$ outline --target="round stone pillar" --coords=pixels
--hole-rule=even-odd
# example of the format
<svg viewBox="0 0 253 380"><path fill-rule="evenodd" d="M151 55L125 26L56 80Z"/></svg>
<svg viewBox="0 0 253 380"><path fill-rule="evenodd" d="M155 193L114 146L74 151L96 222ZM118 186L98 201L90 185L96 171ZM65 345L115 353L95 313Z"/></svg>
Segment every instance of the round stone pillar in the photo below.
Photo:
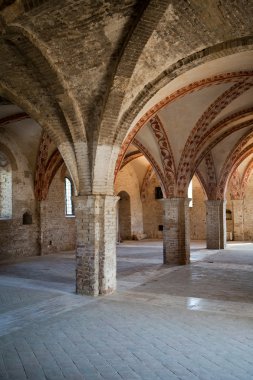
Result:
<svg viewBox="0 0 253 380"><path fill-rule="evenodd" d="M190 199L186 198L169 198L161 200L164 206L163 236L163 244L164 264L173 265L184 265L190 263L190 241L189 218L189 203Z"/></svg>
<svg viewBox="0 0 253 380"><path fill-rule="evenodd" d="M80 196L75 198L75 210L77 235L76 258L76 293L96 296L95 295L111 294L116 288L116 203L119 197L108 195L88 195L86 196Z"/></svg>

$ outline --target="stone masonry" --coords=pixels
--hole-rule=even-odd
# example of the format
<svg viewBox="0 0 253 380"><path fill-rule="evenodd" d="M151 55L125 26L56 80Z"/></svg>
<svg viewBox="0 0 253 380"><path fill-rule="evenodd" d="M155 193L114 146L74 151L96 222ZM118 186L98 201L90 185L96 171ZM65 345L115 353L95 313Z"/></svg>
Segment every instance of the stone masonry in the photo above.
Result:
<svg viewBox="0 0 253 380"><path fill-rule="evenodd" d="M181 265L188 264L190 259L190 242L189 219L189 199L181 198L171 198L167 199L163 199L162 202L164 206L164 212L163 237L164 245L163 249L164 255L164 264L173 265Z"/></svg>
<svg viewBox="0 0 253 380"><path fill-rule="evenodd" d="M108 294L112 292L116 289L116 204L118 197L107 195L90 195L76 197L75 202L76 223L77 233L76 266L76 290L78 294L98 295L99 294Z"/></svg>
<svg viewBox="0 0 253 380"><path fill-rule="evenodd" d="M207 249L224 249L226 246L226 201L220 200L207 200L206 203L206 209L207 231Z"/></svg>

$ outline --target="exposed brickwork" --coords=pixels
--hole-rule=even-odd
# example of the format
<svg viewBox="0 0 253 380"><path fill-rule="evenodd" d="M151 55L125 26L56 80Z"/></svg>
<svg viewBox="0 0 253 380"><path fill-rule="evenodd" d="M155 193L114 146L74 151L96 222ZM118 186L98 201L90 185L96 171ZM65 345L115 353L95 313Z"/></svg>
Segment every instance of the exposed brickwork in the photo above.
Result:
<svg viewBox="0 0 253 380"><path fill-rule="evenodd" d="M40 202L40 213L41 245L41 254L45 254L63 251L71 251L75 250L76 244L75 217L65 217L65 193L64 178L59 170L55 176L48 191L47 198Z"/></svg>
<svg viewBox="0 0 253 380"><path fill-rule="evenodd" d="M164 220L163 239L164 245L163 249L164 255L164 263L167 264L182 265L190 263L190 243L189 208L189 200L184 198L171 198L169 199L165 199L162 201L164 206Z"/></svg>
<svg viewBox="0 0 253 380"><path fill-rule="evenodd" d="M122 141L124 145L116 167L118 172L127 147L141 127L147 123L162 107L199 89L224 83L231 83L231 88L214 102L199 121L197 129L191 136L181 163L178 181L179 192L171 189L171 167L172 157L168 157L166 134L157 135L163 164L159 167L145 147L138 144L140 148L149 159L161 181L165 197L178 195L185 196L189 180L198 166L195 155L201 160L217 143L246 124L235 127L218 138L205 135L206 141L212 137L212 144L201 153L197 149L215 116L233 99L249 85L249 76L253 74L246 71L230 72L203 79L201 74L199 80L166 96L162 101L158 92L181 74L204 63L253 48L252 10L246 0L239 0L235 7L227 2L176 1L156 0L145 1L135 0L116 2L111 0L96 2L66 0L60 1L25 0L12 2L10 8L5 4L1 7L0 76L0 94L19 106L39 124L54 143L60 154L56 153L43 165L36 178L36 193L44 200L51 181L63 159L73 181L77 200L77 289L79 293L102 294L111 292L115 287L115 199L113 195L113 173ZM176 253L181 249L186 257L174 260L186 263L188 259L188 222L185 201L174 200L173 213ZM34 179L28 169L25 178L23 165L19 171L15 212L30 210L36 221L36 203L33 192ZM218 196L223 197L229 172L236 164L225 167L219 183ZM133 121L156 93L159 101L133 126ZM244 147L241 151L245 158L248 153ZM183 232L178 231L181 220ZM214 183L207 180L207 187ZM214 177L210 169L209 178Z"/></svg>
<svg viewBox="0 0 253 380"><path fill-rule="evenodd" d="M240 174L239 174L238 170L235 170L231 176L230 179L230 195L232 200L241 199L243 198L243 194Z"/></svg>
<svg viewBox="0 0 253 380"><path fill-rule="evenodd" d="M130 208L129 213L130 219L124 220L123 223L127 227L125 231L122 231L122 216L121 211L123 211L121 205L123 201L119 200L118 204L119 220L119 229L121 230L120 239L132 238L134 235L143 234L143 213L142 204L140 196L140 191L138 178L136 173L134 169L130 163L120 170L117 176L115 184L115 194L119 196L121 195L121 192L126 192L129 196L129 206ZM125 214L126 218L128 216Z"/></svg>
<svg viewBox="0 0 253 380"><path fill-rule="evenodd" d="M216 137L211 141L209 143L200 153L196 159L195 164L193 171L193 174L195 169L196 171L201 162L210 151L223 140L227 137L231 135L233 133L239 131L244 128L250 127L252 124L252 120L249 120L244 122L239 123L234 126L233 126L228 130L225 131L221 134ZM252 131L251 129L248 133L249 133L253 132Z"/></svg>
<svg viewBox="0 0 253 380"><path fill-rule="evenodd" d="M235 72L218 75L197 81L180 89L166 97L154 106L142 116L140 120L136 124L127 135L122 145L117 161L115 169L116 174L118 171L127 149L131 142L139 131L160 109L181 98L189 94L204 88L209 87L213 85L218 85L222 83L231 83L236 82L241 79L246 79L251 76L252 76L252 72L241 72L239 73Z"/></svg>
<svg viewBox="0 0 253 380"><path fill-rule="evenodd" d="M192 180L193 188L193 207L189 207L190 227L190 238L193 240L206 240L206 211L205 204L206 196L196 176L194 176Z"/></svg>
<svg viewBox="0 0 253 380"><path fill-rule="evenodd" d="M253 160L251 160L248 164L244 171L244 173L242 175L240 186L241 186L240 188L242 196L242 197L238 198L241 199L245 196L245 192L247 187L250 176L252 174L253 166Z"/></svg>
<svg viewBox="0 0 253 380"><path fill-rule="evenodd" d="M77 233L77 243L76 258L77 262L76 277L76 290L78 294L98 295L99 294L108 294L114 291L116 287L116 203L119 198L114 196L93 195L89 196L82 196L76 197L75 202L76 225Z"/></svg>
<svg viewBox="0 0 253 380"><path fill-rule="evenodd" d="M159 225L163 225L163 201L155 199L155 187L160 186L158 179L154 173L153 176L149 178L149 180L143 188L142 193L143 217L143 224L144 232L148 238L158 238L162 239L163 235L163 231L159 231Z"/></svg>
<svg viewBox="0 0 253 380"><path fill-rule="evenodd" d="M234 199L232 200L233 218L233 238L234 240L243 241L244 239L244 200L240 199ZM246 220L246 231L248 228L248 224ZM248 202L247 204L247 209L248 207ZM248 222L250 223L250 219Z"/></svg>
<svg viewBox="0 0 253 380"><path fill-rule="evenodd" d="M206 237L207 243L207 249L224 249L226 246L226 201L220 200L207 200L206 203L206 219L207 233Z"/></svg>
<svg viewBox="0 0 253 380"><path fill-rule="evenodd" d="M206 187L208 196L208 199L215 199L216 195L217 185L217 178L216 174L214 161L211 152L208 152L206 156L205 157L205 163L207 170L207 183Z"/></svg>
<svg viewBox="0 0 253 380"><path fill-rule="evenodd" d="M44 197L43 191L44 187L44 183L46 168L47 163L48 159L48 152L51 141L51 140L46 132L42 133L39 149L37 159L35 175L35 185L34 183L35 190L35 194L38 200L41 200L46 198L46 193Z"/></svg>
<svg viewBox="0 0 253 380"><path fill-rule="evenodd" d="M0 151L0 218L7 219L12 217L12 168L7 156L5 155Z"/></svg>
<svg viewBox="0 0 253 380"><path fill-rule="evenodd" d="M240 226L240 220L243 224L243 236L244 240L251 241L253 240L253 221L252 217L253 213L253 175L251 175L248 180L247 188L245 190L245 195L243 203L243 205L238 205L243 207L243 214L241 217L241 210L238 206L238 219L237 217L238 225L238 231L237 229L238 236L238 240L241 236L240 235L242 231L242 226Z"/></svg>
<svg viewBox="0 0 253 380"><path fill-rule="evenodd" d="M148 189L149 185L150 182L154 174L154 171L151 165L149 165L146 172L144 177L143 180L140 191L141 195L141 200L144 201L145 201L146 197L146 190Z"/></svg>
<svg viewBox="0 0 253 380"><path fill-rule="evenodd" d="M154 169L158 177L161 182L161 186L166 197L167 197L169 193L169 188L168 190L167 185L165 177L162 171L150 152L135 138L133 141L133 143L144 155L150 163Z"/></svg>
<svg viewBox="0 0 253 380"><path fill-rule="evenodd" d="M174 159L173 155L167 135L161 122L158 116L150 119L150 126L153 132L159 146L161 159L162 160L164 175L166 183L166 188L168 192L168 196L175 196L176 176L176 172Z"/></svg>
<svg viewBox="0 0 253 380"><path fill-rule="evenodd" d="M20 151L18 147L2 129L1 132L1 138L0 151L2 146L5 147L4 152L8 159L11 165L12 177L11 187L12 187L11 193L12 209L11 218L5 219L0 219L0 260L13 259L23 256L32 256L40 254L39 235L39 218L37 204L34 197L32 175L31 171L25 158ZM32 218L32 224L27 225L23 225L23 214L28 211ZM15 156L15 162L13 160Z"/></svg>
<svg viewBox="0 0 253 380"><path fill-rule="evenodd" d="M184 196L192 174L192 167L194 164L195 157L198 152L198 148L203 144L203 136L209 128L211 123L225 107L226 107L234 100L241 95L250 88L253 84L252 79L243 80L233 85L215 100L203 114L197 122L195 126L192 130L190 135L184 147L184 150L181 157L178 169L178 194Z"/></svg>
<svg viewBox="0 0 253 380"><path fill-rule="evenodd" d="M252 128L250 132L249 130L235 145L232 149L225 162L222 168L220 176L219 176L217 192L217 198L224 199L224 195L227 185L229 179L234 170L238 167L241 162L252 153L253 148L253 144L246 145L250 142L253 135L253 131Z"/></svg>

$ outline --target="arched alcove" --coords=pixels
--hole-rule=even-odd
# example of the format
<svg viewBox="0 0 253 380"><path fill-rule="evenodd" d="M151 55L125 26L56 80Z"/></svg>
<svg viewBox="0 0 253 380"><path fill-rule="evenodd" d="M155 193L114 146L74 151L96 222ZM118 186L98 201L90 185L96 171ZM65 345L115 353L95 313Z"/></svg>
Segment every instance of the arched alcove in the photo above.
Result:
<svg viewBox="0 0 253 380"><path fill-rule="evenodd" d="M124 191L121 191L118 195L120 198L118 204L118 213L119 233L119 240L124 240L131 239L131 216L130 201L130 197L128 193Z"/></svg>
<svg viewBox="0 0 253 380"><path fill-rule="evenodd" d="M28 212L25 212L23 215L22 219L23 223L23 225L31 225L32 223L32 214Z"/></svg>

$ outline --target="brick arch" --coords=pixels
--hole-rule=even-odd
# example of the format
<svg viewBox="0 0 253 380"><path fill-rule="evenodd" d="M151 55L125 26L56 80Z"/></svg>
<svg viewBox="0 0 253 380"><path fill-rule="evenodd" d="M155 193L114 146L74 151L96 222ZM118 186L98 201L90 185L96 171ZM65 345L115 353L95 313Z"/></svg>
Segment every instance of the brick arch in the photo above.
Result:
<svg viewBox="0 0 253 380"><path fill-rule="evenodd" d="M70 135L67 126L63 124L55 108L51 103L51 99L48 94L35 75L33 70L27 67L24 59L21 55L17 48L13 45L8 44L2 40L0 47L0 56L5 57L1 62L0 89L0 95L7 99L18 106L42 127L54 142L59 149L66 163L77 188L79 188L79 181L77 171L77 166L75 153L73 145L69 139ZM15 72L13 73L13 67L11 63L15 58Z"/></svg>
<svg viewBox="0 0 253 380"><path fill-rule="evenodd" d="M148 186L152 177L153 177L154 173L154 171L152 165L150 164L147 169L144 177L143 180L140 192L141 200L144 201L145 199L145 193Z"/></svg>
<svg viewBox="0 0 253 380"><path fill-rule="evenodd" d="M4 126L9 124L13 122L18 122L26 119L30 119L29 115L23 112L15 114L14 114L0 119L0 126Z"/></svg>
<svg viewBox="0 0 253 380"><path fill-rule="evenodd" d="M8 26L4 39L12 42L25 58L27 63L33 70L40 83L42 83L49 89L48 92L61 120L68 128L73 141L86 141L86 136L85 129L81 115L80 106L72 93L70 88L65 79L63 74L60 70L59 65L56 64L51 57L50 53L43 43L37 36L23 26L17 25ZM61 98L60 94L64 94L64 98Z"/></svg>
<svg viewBox="0 0 253 380"><path fill-rule="evenodd" d="M221 94L204 112L201 116L192 130L187 140L182 153L178 168L178 174L177 183L178 191L180 195L185 193L185 188L189 181L189 175L191 175L192 169L199 148L207 138L206 135L210 138L210 134L208 134L209 126L211 123L220 113L223 110L234 100L239 97L250 88L253 86L253 78L248 78L239 81L233 85L228 89ZM217 126L211 129L213 136L216 130L217 132Z"/></svg>
<svg viewBox="0 0 253 380"><path fill-rule="evenodd" d="M252 139L253 135L253 127L251 131L244 135L235 145L233 149L228 156L222 168L220 176L219 175L216 197L218 199L224 199L225 194L228 182L230 178L233 173L238 167L249 155L253 153L253 143L246 147L245 147L248 142Z"/></svg>
<svg viewBox="0 0 253 380"><path fill-rule="evenodd" d="M143 153L139 152L133 152L126 156L125 158L120 169L121 169L129 163L134 160L138 158L143 156ZM116 176L115 179L116 181Z"/></svg>
<svg viewBox="0 0 253 380"><path fill-rule="evenodd" d="M250 49L253 45L253 36L247 36L219 43L192 54L184 58L173 64L157 76L155 80L147 84L142 91L138 94L138 97L133 99L132 104L123 114L119 122L115 135L115 141L120 147L134 128L134 130L132 138L145 123L158 111L167 104L179 97L185 95L182 89L166 97L155 105L144 114L133 128L129 131L129 126L131 126L133 121L146 103L162 88L178 76L197 66L209 61L219 58L228 56L232 54ZM227 75L227 81L230 82L231 80L230 76L236 73L228 73L214 76L212 81L208 78L198 82L202 82L204 87L215 83L224 82ZM190 84L188 89L189 93L195 91L194 84ZM236 74L240 76L240 72Z"/></svg>
<svg viewBox="0 0 253 380"><path fill-rule="evenodd" d="M250 175L252 174L253 168L253 159L251 159L251 160L248 164L244 171L243 176L242 174L241 185L241 191L242 197L245 197L245 193L249 179Z"/></svg>
<svg viewBox="0 0 253 380"><path fill-rule="evenodd" d="M175 192L176 182L176 171L174 158L173 154L167 135L165 131L162 123L157 114L155 117L150 119L150 127L152 131L158 145L160 152L161 159L163 166L164 176L165 174L166 187L169 191L169 196L174 196Z"/></svg>
<svg viewBox="0 0 253 380"><path fill-rule="evenodd" d="M206 182L204 178L200 172L201 171L197 170L196 171L194 174L197 178L200 184L207 199L209 199L208 196L208 187Z"/></svg>
<svg viewBox="0 0 253 380"><path fill-rule="evenodd" d="M207 180L206 182L204 179L197 168L195 174L198 173L198 174L202 179L206 194L208 200L212 200L215 199L216 195L217 185L217 179L213 157L211 152L208 152L205 157L204 160L206 168Z"/></svg>
<svg viewBox="0 0 253 380"><path fill-rule="evenodd" d="M211 152L214 147L220 142L231 134L241 129L246 128L252 125L252 120L248 120L248 121L243 122L233 127L229 130L220 135L215 139L202 151L200 153L195 161L194 168L193 167L192 174L197 169L201 162L209 152Z"/></svg>
<svg viewBox="0 0 253 380"><path fill-rule="evenodd" d="M116 115L114 120L113 120L115 128L117 127L117 117L119 114L125 95L125 91L122 91L122 82L126 90L140 56L145 46L155 29L160 20L163 16L168 6L168 2L160 2L158 7L156 2L148 1L143 1L138 17L128 35L127 41L124 45L120 55L120 59L115 70L115 74L110 86L110 90L103 114L103 119L100 127L98 144L102 144L106 143L112 144L115 140L115 133L107 133L112 130L112 115Z"/></svg>
<svg viewBox="0 0 253 380"><path fill-rule="evenodd" d="M52 134L59 136L63 133L68 141L57 145L71 173L72 178L74 178L75 186L81 194L91 191L91 169L89 165L86 132L82 115L81 107L74 96L58 66L56 66L42 42L33 34L23 27L15 25L16 26L9 26L4 37L6 41L11 41L15 46L17 50L21 52L34 75L42 86L47 89L47 94L50 98L50 104L53 105L54 110L58 124ZM41 112L41 118L44 117L45 112ZM70 155L70 148L72 151Z"/></svg>
<svg viewBox="0 0 253 380"><path fill-rule="evenodd" d="M37 168L36 172L35 185L35 194L36 198L40 201L46 199L49 189L51 183L53 179L57 172L64 162L61 156L59 151L56 149L52 154L48 160L47 164L43 167L42 165L41 169Z"/></svg>
<svg viewBox="0 0 253 380"><path fill-rule="evenodd" d="M169 190L166 186L167 183L165 179L164 175L161 170L159 166L149 151L136 139L135 138L132 142L143 154L152 166L156 173L160 181L163 192L166 198L167 197L169 196Z"/></svg>
<svg viewBox="0 0 253 380"><path fill-rule="evenodd" d="M22 109L24 109L26 115L34 120L41 126L43 130L43 134L45 134L53 141L55 145L59 147L60 152L67 166L75 185L75 189L79 189L79 183L76 164L75 154L71 145L67 140L66 136L60 135L62 136L57 135L54 130L54 122L51 123L44 119L38 109L34 105L30 103L29 99L26 98L18 92L13 89L8 87L0 81L0 94Z"/></svg>
<svg viewBox="0 0 253 380"><path fill-rule="evenodd" d="M214 85L218 85L222 83L228 83L237 82L248 78L253 76L253 71L246 71L242 72L234 72L217 75L196 81L180 89L169 95L159 102L143 115L141 118L131 130L126 137L122 144L121 149L118 156L115 168L116 173L120 166L126 152L131 142L143 126L153 117L154 117L159 110L173 102L187 95L200 90Z"/></svg>
<svg viewBox="0 0 253 380"><path fill-rule="evenodd" d="M230 195L232 200L241 199L244 197L242 187L241 185L242 183L240 175L237 169L235 169L231 175L230 178L231 187L230 190Z"/></svg>

